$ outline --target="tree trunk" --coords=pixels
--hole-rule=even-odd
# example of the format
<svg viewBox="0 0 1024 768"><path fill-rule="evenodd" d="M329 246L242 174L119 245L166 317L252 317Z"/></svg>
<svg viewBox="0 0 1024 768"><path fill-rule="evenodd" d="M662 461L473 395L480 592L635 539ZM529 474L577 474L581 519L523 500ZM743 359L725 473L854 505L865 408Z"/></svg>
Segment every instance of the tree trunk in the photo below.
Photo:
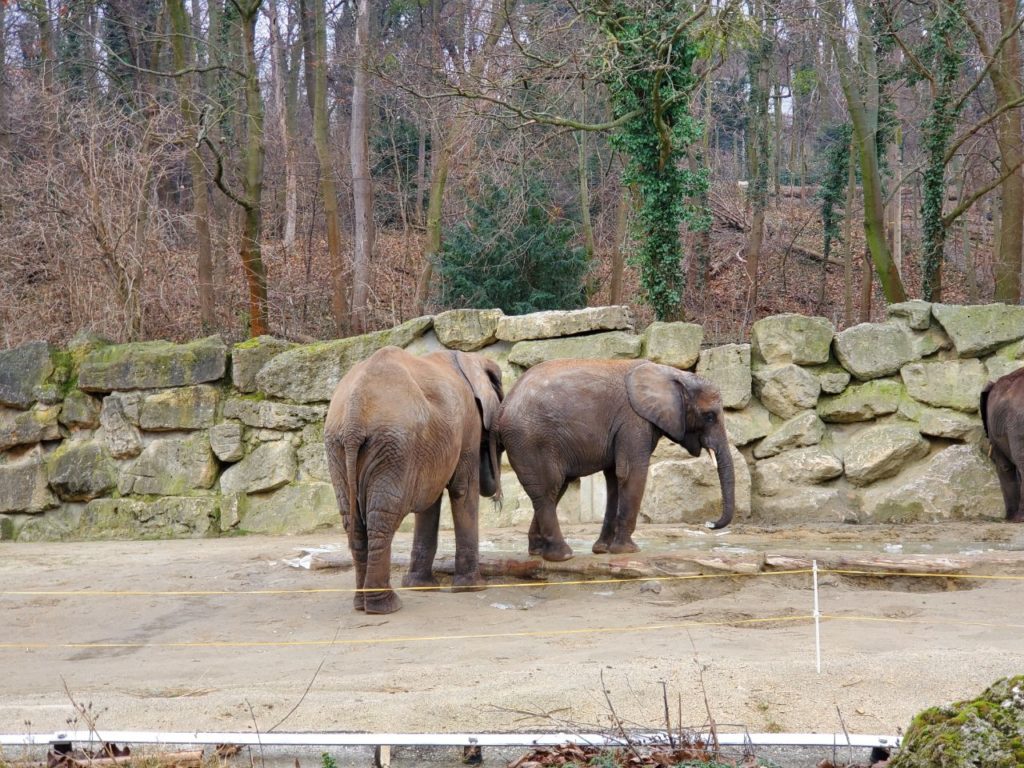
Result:
<svg viewBox="0 0 1024 768"><path fill-rule="evenodd" d="M854 62L846 41L846 33L841 24L843 14L838 0L822 0L821 4L827 25L832 51L835 57L857 144L863 187L865 236L875 270L880 280L887 301L893 303L906 301L906 294L902 281L893 261L885 237L883 192L876 137L878 128L879 90L877 59L868 11L864 0L854 0L860 34L858 60Z"/></svg>
<svg viewBox="0 0 1024 768"><path fill-rule="evenodd" d="M997 119L996 136L1001 159L1001 171L1005 173L1015 168L1002 184L1002 210L999 249L996 255L994 301L1015 304L1021 303L1021 285L1022 249L1024 245L1024 171L1020 166L1024 158L1024 142L1020 109L1010 109ZM990 69L990 76L997 98L997 107L1019 100L1021 93L1021 58L1019 33L1009 34L1016 22L1017 0L999 0L1000 30L1010 36L998 55L998 65Z"/></svg>
<svg viewBox="0 0 1024 768"><path fill-rule="evenodd" d="M367 331L370 268L375 238L375 229L373 217L373 202L374 196L370 168L368 141L369 58L370 44L370 0L357 0L357 12L355 38L355 55L357 63L353 77L351 110L350 155L352 176L355 229L354 235L353 278L354 287L352 308L356 328L361 333Z"/></svg>
<svg viewBox="0 0 1024 768"><path fill-rule="evenodd" d="M745 255L748 286L746 309L749 321L755 320L758 295L758 270L764 234L764 225L772 163L769 133L770 70L773 47L772 40L774 19L770 4L755 4L755 11L760 17L757 21L760 31L760 41L749 54L748 67L751 85L749 97L748 140L749 175L748 198L752 212L752 224L748 238Z"/></svg>
<svg viewBox="0 0 1024 768"><path fill-rule="evenodd" d="M296 238L297 198L297 157L293 98L289 98L291 76L288 55L279 23L278 0L269 0L268 11L268 20L270 36L271 75L278 128L284 152L285 178L285 211L282 240L285 261L293 254Z"/></svg>
<svg viewBox="0 0 1024 768"><path fill-rule="evenodd" d="M862 273L860 309L860 322L865 323L870 322L871 313L873 281L874 274L872 258L870 249L865 249L864 256L864 261Z"/></svg>
<svg viewBox="0 0 1024 768"><path fill-rule="evenodd" d="M852 246L854 194L856 189L855 154L855 142L851 139L849 150L848 172L846 196L843 244L844 279L844 315L845 327L853 326L853 250Z"/></svg>
<svg viewBox="0 0 1024 768"><path fill-rule="evenodd" d="M427 128L421 123L419 129L417 153L417 163L414 187L416 195L414 203L414 216L416 224L420 226L424 226L424 214L423 201L425 192L426 176L426 148Z"/></svg>
<svg viewBox="0 0 1024 768"><path fill-rule="evenodd" d="M242 57L245 74L246 138L243 184L245 205L240 252L249 292L250 336L255 337L269 333L267 279L261 251L262 219L261 208L265 157L263 105L256 52L256 29L260 0L251 0L247 5L241 5Z"/></svg>
<svg viewBox="0 0 1024 768"><path fill-rule="evenodd" d="M338 196L333 173L333 161L330 150L327 99L327 66L325 0L302 0L302 21L306 52L305 57L307 93L310 99L313 122L313 137L318 160L321 197L323 201L331 281L331 298L335 332L338 337L345 337L351 329L348 299L344 279L341 231L338 210Z"/></svg>
<svg viewBox="0 0 1024 768"><path fill-rule="evenodd" d="M434 262L441 248L442 232L443 198L449 169L451 148L449 143L450 137L442 136L439 126L432 137L431 151L432 163L431 184L426 215L426 245L424 262L417 288L416 305L418 314L425 314L429 296ZM455 129L460 128L460 123L456 123Z"/></svg>
<svg viewBox="0 0 1024 768"><path fill-rule="evenodd" d="M615 235L615 240L611 256L611 270L609 290L609 304L618 306L622 301L622 286L623 282L628 221L632 198L630 189L625 184L621 184L621 191L617 208Z"/></svg>
<svg viewBox="0 0 1024 768"><path fill-rule="evenodd" d="M192 184L193 211L196 222L197 248L197 284L200 307L200 320L204 335L212 333L216 326L212 255L209 222L209 210L206 169L198 145L198 114L191 91L193 86L190 78L181 77L176 79L181 111L188 135L188 160ZM172 31L171 42L175 69L182 70L195 62L190 47L191 29L183 0L167 0L168 15Z"/></svg>
<svg viewBox="0 0 1024 768"><path fill-rule="evenodd" d="M581 131L577 133L578 155L578 186L580 199L581 219L581 224L585 250L588 262L592 262L595 251L594 234L590 211L590 197L588 179L587 135L585 131Z"/></svg>

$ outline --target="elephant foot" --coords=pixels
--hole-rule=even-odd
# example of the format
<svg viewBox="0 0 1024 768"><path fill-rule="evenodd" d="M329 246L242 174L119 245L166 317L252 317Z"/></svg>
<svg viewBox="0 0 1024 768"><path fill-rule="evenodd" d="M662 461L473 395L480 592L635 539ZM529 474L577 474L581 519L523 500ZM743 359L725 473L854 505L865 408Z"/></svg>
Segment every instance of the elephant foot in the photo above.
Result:
<svg viewBox="0 0 1024 768"><path fill-rule="evenodd" d="M470 574L458 574L453 577L452 586L452 592L461 592L480 591L486 588L486 580L477 572Z"/></svg>
<svg viewBox="0 0 1024 768"><path fill-rule="evenodd" d="M359 611L365 611L365 593L356 593L353 598L353 606L354 610Z"/></svg>
<svg viewBox="0 0 1024 768"><path fill-rule="evenodd" d="M1024 523L1024 514L1018 513L1013 514L1015 515L1007 515L1006 521L1012 523Z"/></svg>
<svg viewBox="0 0 1024 768"><path fill-rule="evenodd" d="M565 561L573 557L573 550L563 541L558 542L548 542L539 553L544 560L555 562Z"/></svg>
<svg viewBox="0 0 1024 768"><path fill-rule="evenodd" d="M532 556L539 556L543 554L546 543L543 538L536 538L530 537L528 544L528 553Z"/></svg>
<svg viewBox="0 0 1024 768"><path fill-rule="evenodd" d="M403 576L402 582L402 586L408 588L430 588L439 586L439 581L430 574L418 574L410 571Z"/></svg>
<svg viewBox="0 0 1024 768"><path fill-rule="evenodd" d="M607 551L612 554L622 554L640 552L640 547L630 538L623 541L613 541L609 546Z"/></svg>
<svg viewBox="0 0 1024 768"><path fill-rule="evenodd" d="M391 590L376 592L369 592L364 594L365 602L365 607L364 609L367 614L387 614L395 612L401 608L402 602L396 593Z"/></svg>
<svg viewBox="0 0 1024 768"><path fill-rule="evenodd" d="M603 539L599 539L592 545L592 552L595 554L604 554L609 552L609 542Z"/></svg>

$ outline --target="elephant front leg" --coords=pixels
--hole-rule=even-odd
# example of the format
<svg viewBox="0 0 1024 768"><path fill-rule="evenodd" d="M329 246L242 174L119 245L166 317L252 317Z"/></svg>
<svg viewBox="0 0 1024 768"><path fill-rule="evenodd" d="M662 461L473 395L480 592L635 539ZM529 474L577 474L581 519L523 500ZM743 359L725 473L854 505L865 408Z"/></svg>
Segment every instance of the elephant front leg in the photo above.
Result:
<svg viewBox="0 0 1024 768"><path fill-rule="evenodd" d="M441 504L441 496L428 508L415 514L414 537L410 558L410 569L401 582L403 587L436 587L440 584L433 575L432 568L436 554Z"/></svg>
<svg viewBox="0 0 1024 768"><path fill-rule="evenodd" d="M647 480L647 463L640 466L632 465L626 474L617 474L618 494L618 509L613 537L608 549L608 553L617 554L637 552L641 549L632 539Z"/></svg>
<svg viewBox="0 0 1024 768"><path fill-rule="evenodd" d="M395 527L389 523L391 517L385 512L368 512L367 535L368 543L363 596L364 609L367 614L385 614L395 612L401 608L401 600L391 587L390 576L392 541Z"/></svg>
<svg viewBox="0 0 1024 768"><path fill-rule="evenodd" d="M599 538L592 547L592 552L596 554L603 554L608 552L614 537L616 519L618 508L618 482L614 469L603 471L606 484L606 508Z"/></svg>

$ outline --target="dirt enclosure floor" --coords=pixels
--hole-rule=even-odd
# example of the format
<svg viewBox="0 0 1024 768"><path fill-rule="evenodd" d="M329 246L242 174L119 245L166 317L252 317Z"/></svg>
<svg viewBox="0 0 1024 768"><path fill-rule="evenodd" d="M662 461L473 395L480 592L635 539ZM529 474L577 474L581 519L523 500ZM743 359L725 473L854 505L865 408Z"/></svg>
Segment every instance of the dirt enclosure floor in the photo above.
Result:
<svg viewBox="0 0 1024 768"><path fill-rule="evenodd" d="M474 593L404 592L401 612L373 617L352 610L353 573L349 568L304 569L288 564L303 546L344 545L341 530L305 537L257 537L191 541L4 544L0 554L0 734L88 728L71 703L91 704L96 728L115 730L460 732L611 729L612 711L627 727L662 728L665 722L662 681L666 686L673 723L701 726L711 713L722 731L898 733L921 708L975 695L998 677L1024 672L1024 526L951 524L930 526L767 529L738 525L724 533L647 525L637 533L643 552L623 558L588 554L597 528L570 528L565 532L578 557L536 575L550 583L511 578L537 565L527 556L525 531L484 531L481 548L491 587ZM824 570L820 579L822 669L815 673L812 576L801 572L814 557ZM979 579L838 574L835 569L898 573L965 569ZM408 553L411 536L399 534L395 558ZM453 547L451 533L442 536L441 550Z"/></svg>

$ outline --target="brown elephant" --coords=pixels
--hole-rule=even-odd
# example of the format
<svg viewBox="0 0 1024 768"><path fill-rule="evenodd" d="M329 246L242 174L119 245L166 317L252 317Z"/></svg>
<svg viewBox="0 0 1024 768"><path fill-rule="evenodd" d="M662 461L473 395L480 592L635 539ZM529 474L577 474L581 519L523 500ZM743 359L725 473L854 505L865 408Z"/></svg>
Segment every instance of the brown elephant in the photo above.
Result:
<svg viewBox="0 0 1024 768"><path fill-rule="evenodd" d="M442 492L449 490L456 542L454 590L480 588L484 583L479 572L478 539L478 496L499 493L500 448L492 428L503 394L500 369L495 363L479 355L447 351L417 357L397 347L385 347L350 369L334 391L325 423L325 441L329 470L347 533L355 569L357 589L354 608L377 614L396 612L402 603L390 585L391 548L393 535L406 515L416 513L410 567L402 586L436 586L431 567L436 553Z"/></svg>
<svg viewBox="0 0 1024 768"><path fill-rule="evenodd" d="M532 367L515 383L499 410L497 425L500 440L521 483L533 503L534 515L529 534L529 551L548 560L566 560L573 554L561 535L555 507L573 479L603 471L607 488L607 505L600 536L592 548L595 553L625 553L639 550L632 538L645 487L651 454L663 434L696 456L706 447L715 454L723 501L722 517L708 527L720 528L730 524L734 510L734 474L720 394L710 382L694 374L646 361L598 360L552 360Z"/></svg>
<svg viewBox="0 0 1024 768"><path fill-rule="evenodd" d="M985 386L980 397L980 411L985 432L991 444L990 455L995 465L1004 500L1007 521L1024 523L1024 507L1021 496L1022 469L1024 469L1024 369L1018 369Z"/></svg>

